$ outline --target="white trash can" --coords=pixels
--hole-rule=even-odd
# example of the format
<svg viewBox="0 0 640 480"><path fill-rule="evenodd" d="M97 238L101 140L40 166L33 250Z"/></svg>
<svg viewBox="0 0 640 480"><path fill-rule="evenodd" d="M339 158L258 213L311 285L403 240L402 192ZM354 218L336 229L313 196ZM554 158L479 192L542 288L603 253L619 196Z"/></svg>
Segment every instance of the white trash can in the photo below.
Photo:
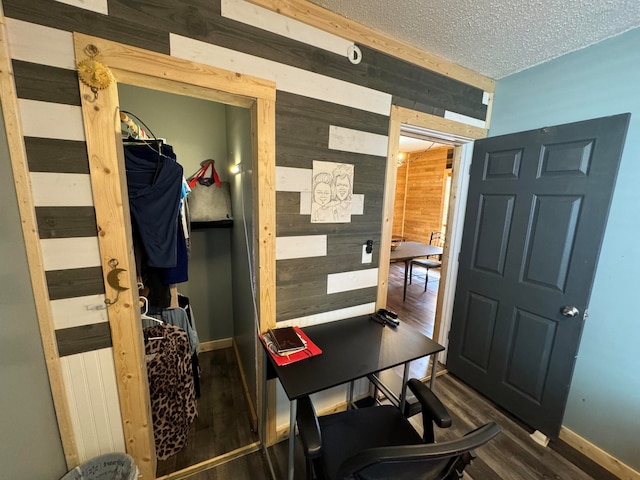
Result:
<svg viewBox="0 0 640 480"><path fill-rule="evenodd" d="M138 476L138 469L132 457L124 453L109 453L97 456L79 465L65 475L61 480L136 480Z"/></svg>

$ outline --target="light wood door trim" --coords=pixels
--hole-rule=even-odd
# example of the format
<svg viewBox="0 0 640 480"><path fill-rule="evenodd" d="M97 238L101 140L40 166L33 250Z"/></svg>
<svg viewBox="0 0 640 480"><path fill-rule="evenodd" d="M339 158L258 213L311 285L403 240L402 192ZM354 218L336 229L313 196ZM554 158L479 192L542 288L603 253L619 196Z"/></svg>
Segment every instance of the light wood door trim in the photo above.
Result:
<svg viewBox="0 0 640 480"><path fill-rule="evenodd" d="M23 135L7 35L4 13L0 3L0 95L9 151L24 239L30 278L46 364L56 416L67 467L71 469L79 464L79 456L73 430L56 339L35 212Z"/></svg>
<svg viewBox="0 0 640 480"><path fill-rule="evenodd" d="M360 24L305 0L248 0L249 2L343 38L369 47L419 66L481 89L492 94L495 89L495 81L474 71L422 50L382 33Z"/></svg>
<svg viewBox="0 0 640 480"><path fill-rule="evenodd" d="M246 99L260 98L275 100L275 83L243 74L229 71L162 54L75 32L74 37L75 44L81 46L81 51L76 50L76 55L81 54L83 59L88 56L84 50L87 45L91 44L98 48L99 54L95 58L112 69L142 74L158 79L172 80L179 83L202 87L215 91L220 91L223 97L216 101L237 106L246 106ZM190 95L188 91L184 94Z"/></svg>
<svg viewBox="0 0 640 480"><path fill-rule="evenodd" d="M378 288L376 304L376 310L382 308L386 308L389 275L391 246L391 239L392 233L397 174L397 160L399 152L400 130L401 124L396 108L392 107L389 124L388 147L388 154L386 167L385 184L383 199L383 212L379 259L378 280Z"/></svg>
<svg viewBox="0 0 640 480"><path fill-rule="evenodd" d="M252 139L255 171L253 177L255 185L254 210L259 212L254 230L254 245L259 245L255 263L257 267L256 278L258 278L256 295L260 333L276 326L275 271L276 266L275 247L276 218L275 213L275 101L270 99L258 99L251 110L252 130ZM266 376L266 364L259 339L256 344L258 368L257 395L259 406L266 402L266 420L258 423L264 430L261 437L268 447L276 442L276 397L275 380L268 382L262 381Z"/></svg>
<svg viewBox="0 0 640 480"><path fill-rule="evenodd" d="M80 84L82 106L103 269L107 297L113 294L105 279L110 270L109 261L114 258L119 262L118 268L127 270L126 285L131 289L121 293L119 301L108 309L127 452L132 455L145 478L155 478L156 461L142 335L134 277L135 268L130 231L131 227L122 150L119 146L121 137L118 110L117 83L94 95L87 86ZM96 59L111 69L116 80L147 88L196 97L251 109L254 153L255 182L256 254L256 288L260 328L261 332L275 324L275 84L270 82L85 35L74 33L74 43L77 61L87 58L86 45L94 45L99 51ZM262 355L257 354L256 369L257 376L263 375ZM259 391L259 396L275 402L275 395L266 395ZM275 419L272 431L275 436ZM275 405L269 411L275 413Z"/></svg>
<svg viewBox="0 0 640 480"><path fill-rule="evenodd" d="M138 303L130 217L123 152L117 145L121 141L117 86L114 82L109 88L102 90L96 98L88 86L79 82L95 212L102 268L106 297L117 302L108 306L107 311L111 332L124 438L127 451L134 459L144 478L155 478L156 460L143 339ZM114 266L109 263L115 260L123 271L119 275L120 285L129 289L118 293L107 283L107 277ZM75 44L77 60L82 59L85 44Z"/></svg>
<svg viewBox="0 0 640 480"><path fill-rule="evenodd" d="M422 127L428 129L451 134L472 139L477 139L486 138L488 131L486 128L482 128L469 125L437 116L397 106L392 106L392 115L397 115L397 121L401 124L407 124ZM487 122L489 122L489 116L487 116Z"/></svg>

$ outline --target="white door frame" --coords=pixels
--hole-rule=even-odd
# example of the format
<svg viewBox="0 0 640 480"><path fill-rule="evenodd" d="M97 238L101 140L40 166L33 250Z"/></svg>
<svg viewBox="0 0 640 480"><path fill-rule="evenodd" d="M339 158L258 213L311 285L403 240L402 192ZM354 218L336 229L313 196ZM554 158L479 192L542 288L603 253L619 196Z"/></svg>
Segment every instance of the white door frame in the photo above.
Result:
<svg viewBox="0 0 640 480"><path fill-rule="evenodd" d="M436 341L446 348L440 360L442 363L446 363L448 344L448 336L451 324L458 271L459 252L461 247L469 181L469 174L473 150L473 140L469 140L454 149L454 164L452 176L452 182L449 201L450 206L447 215L447 228L446 247L448 251L447 262L443 267L444 275L441 279L438 292L435 324L439 325Z"/></svg>

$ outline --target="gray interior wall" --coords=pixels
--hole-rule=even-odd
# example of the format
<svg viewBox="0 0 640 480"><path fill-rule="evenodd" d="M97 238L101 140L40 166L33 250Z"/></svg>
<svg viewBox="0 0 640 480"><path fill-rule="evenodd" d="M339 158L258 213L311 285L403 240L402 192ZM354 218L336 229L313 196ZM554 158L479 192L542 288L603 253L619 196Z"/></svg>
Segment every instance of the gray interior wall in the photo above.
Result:
<svg viewBox="0 0 640 480"><path fill-rule="evenodd" d="M257 405L257 382L255 368L256 344L256 320L252 290L254 280L248 266L253 264L253 179L250 110L237 107L227 107L227 144L229 151L229 159L232 164L242 163L242 173L235 176L231 181L234 227L232 234L233 299L234 317L234 336L251 399Z"/></svg>
<svg viewBox="0 0 640 480"><path fill-rule="evenodd" d="M0 419L0 478L43 480L63 477L66 466L53 404L40 336L28 268L6 139L4 123L0 122L0 222L2 229L0 236L0 260L2 264L0 271L0 323L2 327L0 331L0 388Z"/></svg>
<svg viewBox="0 0 640 480"><path fill-rule="evenodd" d="M163 138L174 147L178 161L184 168L185 178L197 171L202 160L216 159L216 169L222 181L229 179L227 155L225 106L214 102L127 85L119 83L118 87L120 108L132 112L143 120L158 138ZM231 258L230 254L231 228L193 230L191 241L191 257L189 265L189 281L178 286L178 290L189 297L193 309L200 341L204 342L233 336L233 314L231 280Z"/></svg>

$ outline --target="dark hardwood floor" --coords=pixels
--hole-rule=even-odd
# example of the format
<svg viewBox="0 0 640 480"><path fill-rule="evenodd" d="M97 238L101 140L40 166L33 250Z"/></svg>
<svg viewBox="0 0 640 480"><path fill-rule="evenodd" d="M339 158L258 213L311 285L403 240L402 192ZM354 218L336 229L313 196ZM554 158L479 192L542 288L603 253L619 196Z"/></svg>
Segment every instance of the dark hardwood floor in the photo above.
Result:
<svg viewBox="0 0 640 480"><path fill-rule="evenodd" d="M571 447L553 442L547 449L530 440L528 429L523 426L450 374L445 374L438 378L435 391L447 407L453 419L453 426L436 432L436 441L445 441L456 438L489 421L496 421L503 427L502 432L490 442L476 451L478 457L465 471L465 480L616 480L614 476L597 466L582 458L583 467L588 473L574 465L557 451ZM262 451L258 451L239 459L190 477L197 480L271 480L268 464ZM288 443L284 441L270 448L270 456L277 480L286 478L287 453ZM296 443L296 480L305 480L305 465L299 439ZM411 418L417 430L421 431L421 420L419 415Z"/></svg>
<svg viewBox="0 0 640 480"><path fill-rule="evenodd" d="M202 372L201 381L201 396L198 400L198 416L191 427L186 446L179 452L166 460L158 462L157 477L171 473L224 454L259 440L256 432L252 431L249 411L242 387L242 382L233 347L199 354L199 359Z"/></svg>
<svg viewBox="0 0 640 480"><path fill-rule="evenodd" d="M401 322L410 325L431 338L433 333L437 298L440 276L440 269L430 269L426 293L424 289L425 270L418 267L414 268L412 283L407 285L406 300L403 300L404 262L390 263L387 299L387 308L397 313ZM410 368L410 377L425 378L429 375L429 358L412 361ZM394 371L400 378L400 384L402 377L402 367L397 367Z"/></svg>
<svg viewBox="0 0 640 480"><path fill-rule="evenodd" d="M561 441L552 441L547 449L535 443L529 436L530 430L450 374L438 376L435 391L449 410L453 420L453 427L436 432L437 441L444 441L462 436L469 431L489 421L497 421L504 430L489 443L477 450L478 458L465 470L465 480L615 480L615 477ZM397 312L403 322L412 324L430 336L433 326L439 275L437 271L430 271L428 289L424 293L424 279L414 278L414 284L408 286L406 301L402 303L403 264L391 264L390 283L388 298L388 307ZM198 480L272 480L268 463L263 451L258 451L187 478ZM276 479L286 479L288 442L284 441L268 449ZM229 439L228 451L238 447L230 445L240 438L255 438L234 432L232 422L212 438L224 443L227 435ZM300 442L296 441L296 480L305 479L305 464ZM226 398L239 398L237 405L245 405L240 381L224 384L235 393L227 392ZM411 376L419 376L426 367L423 363L415 371L412 364ZM421 420L418 414L411 420L420 431ZM223 374L233 367L221 367L212 371ZM235 358L224 353L223 361L235 363ZM227 408L215 410L219 412L231 413Z"/></svg>
<svg viewBox="0 0 640 480"><path fill-rule="evenodd" d="M426 293L424 289L424 269L416 267L413 273L412 283L407 285L406 300L403 300L404 262L390 263L387 299L387 307L398 314L400 319L416 328L428 337L432 336L434 326L435 312L440 276L440 269L430 269Z"/></svg>

